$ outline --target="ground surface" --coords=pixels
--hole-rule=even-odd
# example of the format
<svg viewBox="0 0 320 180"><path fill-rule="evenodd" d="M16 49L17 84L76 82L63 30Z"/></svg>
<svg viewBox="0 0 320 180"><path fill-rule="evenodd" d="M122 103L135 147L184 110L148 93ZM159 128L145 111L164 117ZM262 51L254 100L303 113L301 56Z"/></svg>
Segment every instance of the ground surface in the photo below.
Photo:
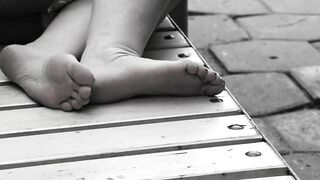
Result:
<svg viewBox="0 0 320 180"><path fill-rule="evenodd" d="M320 89L320 0L314 0L194 0L189 0L189 36L191 40L211 66L224 76L227 86L248 112L264 133L303 180L320 180L320 111L319 107Z"/></svg>

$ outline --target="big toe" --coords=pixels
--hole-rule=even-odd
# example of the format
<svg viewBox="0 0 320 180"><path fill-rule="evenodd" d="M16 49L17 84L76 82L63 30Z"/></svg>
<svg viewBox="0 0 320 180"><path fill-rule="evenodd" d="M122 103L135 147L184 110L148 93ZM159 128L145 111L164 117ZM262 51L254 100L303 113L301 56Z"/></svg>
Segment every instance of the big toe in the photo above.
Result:
<svg viewBox="0 0 320 180"><path fill-rule="evenodd" d="M94 77L91 71L85 66L77 61L77 60L74 56L70 55L65 55L65 59L66 58L70 59L70 63L68 65L68 73L73 80L78 84L82 86L91 86L94 82Z"/></svg>
<svg viewBox="0 0 320 180"><path fill-rule="evenodd" d="M199 70L199 68L197 64L196 63L188 62L186 64L186 72L191 75L197 74L197 73Z"/></svg>
<svg viewBox="0 0 320 180"><path fill-rule="evenodd" d="M79 94L82 100L83 99L88 99L90 97L91 93L91 87L85 86L81 87L79 90Z"/></svg>
<svg viewBox="0 0 320 180"><path fill-rule="evenodd" d="M68 102L63 102L61 105L61 109L65 111L71 111L72 109L72 105Z"/></svg>
<svg viewBox="0 0 320 180"><path fill-rule="evenodd" d="M212 96L216 95L220 93L225 89L224 85L220 85L216 86L212 85L204 85L201 89L202 96L203 95L208 96Z"/></svg>
<svg viewBox="0 0 320 180"><path fill-rule="evenodd" d="M194 62L187 62L186 65L186 69L187 73L191 75L195 75L199 77L199 78L204 80L207 75L209 71L210 70L206 68L203 64L199 64Z"/></svg>

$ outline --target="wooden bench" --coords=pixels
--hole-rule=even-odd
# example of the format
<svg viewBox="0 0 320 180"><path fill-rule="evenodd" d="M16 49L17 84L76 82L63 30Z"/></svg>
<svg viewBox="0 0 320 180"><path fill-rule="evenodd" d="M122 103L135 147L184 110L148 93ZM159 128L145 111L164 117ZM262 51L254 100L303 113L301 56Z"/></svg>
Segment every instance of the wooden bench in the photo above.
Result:
<svg viewBox="0 0 320 180"><path fill-rule="evenodd" d="M47 180L51 179L64 180L105 180L128 179L208 179L227 180L240 179L273 180L292 180L298 178L272 146L260 132L250 118L234 98L227 90L214 97L143 97L106 105L91 105L79 112L68 113L39 106L0 73L0 180ZM158 59L164 59L177 60L185 58L206 63L187 39L170 19L166 18L160 25L150 40L143 56Z"/></svg>

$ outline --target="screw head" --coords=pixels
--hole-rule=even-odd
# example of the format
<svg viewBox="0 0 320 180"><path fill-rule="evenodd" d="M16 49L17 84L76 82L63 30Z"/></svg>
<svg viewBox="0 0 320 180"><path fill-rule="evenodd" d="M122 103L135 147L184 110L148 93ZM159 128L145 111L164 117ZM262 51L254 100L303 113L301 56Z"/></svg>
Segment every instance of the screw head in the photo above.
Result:
<svg viewBox="0 0 320 180"><path fill-rule="evenodd" d="M191 56L190 54L186 53L182 53L178 54L178 57L181 58L187 58Z"/></svg>
<svg viewBox="0 0 320 180"><path fill-rule="evenodd" d="M211 97L210 102L215 103L223 102L223 99L222 99L215 97L216 98L212 98Z"/></svg>
<svg viewBox="0 0 320 180"><path fill-rule="evenodd" d="M169 40L175 39L175 36L171 34L164 36L164 39Z"/></svg>
<svg viewBox="0 0 320 180"><path fill-rule="evenodd" d="M245 153L246 156L251 157L258 157L262 155L262 153L258 151L249 151Z"/></svg>
<svg viewBox="0 0 320 180"><path fill-rule="evenodd" d="M228 128L232 130L240 130L245 129L243 128L247 125L233 124L231 125L229 125Z"/></svg>

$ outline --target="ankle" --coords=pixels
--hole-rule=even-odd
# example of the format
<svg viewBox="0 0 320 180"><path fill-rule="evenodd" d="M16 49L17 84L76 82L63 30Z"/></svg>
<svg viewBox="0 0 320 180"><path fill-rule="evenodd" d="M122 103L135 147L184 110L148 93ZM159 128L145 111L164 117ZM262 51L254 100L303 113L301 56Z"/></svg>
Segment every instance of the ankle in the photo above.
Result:
<svg viewBox="0 0 320 180"><path fill-rule="evenodd" d="M36 41L32 42L28 44L26 44L27 47L36 48L34 49L40 50L47 53L54 55L59 54L72 54L72 52L66 48L63 47L57 44L53 44L40 42L39 42Z"/></svg>
<svg viewBox="0 0 320 180"><path fill-rule="evenodd" d="M132 56L139 57L142 55L131 48L124 46L116 46L103 48L95 46L87 46L82 56L82 59L101 59L107 61L112 61L119 58L124 57L128 57Z"/></svg>

